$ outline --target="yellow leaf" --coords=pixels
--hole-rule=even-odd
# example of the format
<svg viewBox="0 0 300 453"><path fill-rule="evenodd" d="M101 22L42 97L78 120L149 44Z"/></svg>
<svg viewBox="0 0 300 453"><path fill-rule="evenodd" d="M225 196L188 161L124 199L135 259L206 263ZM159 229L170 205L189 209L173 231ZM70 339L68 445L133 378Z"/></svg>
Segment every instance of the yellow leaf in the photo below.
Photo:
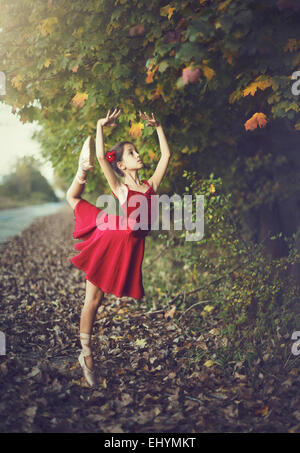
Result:
<svg viewBox="0 0 300 453"><path fill-rule="evenodd" d="M172 8L171 6L168 10L168 20L170 20L170 18L171 18L173 14L176 9L175 7Z"/></svg>
<svg viewBox="0 0 300 453"><path fill-rule="evenodd" d="M78 363L76 363L70 367L69 370L70 371L74 370L74 369L78 368Z"/></svg>
<svg viewBox="0 0 300 453"><path fill-rule="evenodd" d="M213 306L207 305L204 307L204 311L208 312L209 313L213 311L215 307Z"/></svg>
<svg viewBox="0 0 300 453"><path fill-rule="evenodd" d="M153 160L155 158L155 154L152 150L148 150L148 154L151 160Z"/></svg>
<svg viewBox="0 0 300 453"><path fill-rule="evenodd" d="M89 385L84 378L83 376L80 380L78 380L72 379L70 383L71 385L73 384L83 387L89 387Z"/></svg>
<svg viewBox="0 0 300 453"><path fill-rule="evenodd" d="M214 193L216 190L214 185L212 183L210 186L210 193Z"/></svg>
<svg viewBox="0 0 300 453"><path fill-rule="evenodd" d="M123 85L127 90L132 84L132 82L128 80L124 82Z"/></svg>
<svg viewBox="0 0 300 453"><path fill-rule="evenodd" d="M122 109L125 114L127 114L129 111L129 107L125 104L126 105L122 105Z"/></svg>
<svg viewBox="0 0 300 453"><path fill-rule="evenodd" d="M226 0L222 2L221 2L218 7L217 10L220 11L224 10L228 5L231 1L232 0Z"/></svg>
<svg viewBox="0 0 300 453"><path fill-rule="evenodd" d="M158 84L156 89L152 91L149 97L149 98L153 100L159 98L159 96L163 94L163 89L161 85L159 84Z"/></svg>
<svg viewBox="0 0 300 453"><path fill-rule="evenodd" d="M84 28L83 27L79 27L79 28L73 31L72 34L74 37L81 38L82 34L84 30Z"/></svg>
<svg viewBox="0 0 300 453"><path fill-rule="evenodd" d="M146 343L146 340L144 339L137 339L135 342L135 346L140 346L138 347L142 346L140 347L145 347Z"/></svg>
<svg viewBox="0 0 300 453"><path fill-rule="evenodd" d="M267 78L269 79L259 81L255 81L248 85L243 91L243 96L246 96L250 94L253 96L258 88L262 90L264 90L269 87L272 86L273 82L271 78Z"/></svg>
<svg viewBox="0 0 300 453"><path fill-rule="evenodd" d="M207 80L211 80L211 78L215 75L215 71L211 68L207 66L204 65L202 68L204 74L207 79Z"/></svg>
<svg viewBox="0 0 300 453"><path fill-rule="evenodd" d="M213 335L219 335L220 333L218 329L216 328L214 328L210 330L209 333Z"/></svg>
<svg viewBox="0 0 300 453"><path fill-rule="evenodd" d="M72 98L72 102L75 107L79 106L82 107L85 101L88 98L88 94L87 93L83 93L79 92Z"/></svg>
<svg viewBox="0 0 300 453"><path fill-rule="evenodd" d="M16 75L18 76L13 77L11 81L12 86L14 86L19 91L21 91L22 87L22 79L21 75Z"/></svg>
<svg viewBox="0 0 300 453"><path fill-rule="evenodd" d="M47 59L44 63L44 67L48 68L49 67L51 63L51 59Z"/></svg>
<svg viewBox="0 0 300 453"><path fill-rule="evenodd" d="M285 109L286 112L292 109L296 111L297 113L299 110L299 108L297 103L295 102L292 103L286 108Z"/></svg>
<svg viewBox="0 0 300 453"><path fill-rule="evenodd" d="M129 131L129 134L135 139L140 136L141 136L141 130L144 129L144 125L140 122L138 123L133 123Z"/></svg>
<svg viewBox="0 0 300 453"><path fill-rule="evenodd" d="M214 365L214 362L211 360L207 360L204 364L205 367L210 367Z"/></svg>
<svg viewBox="0 0 300 453"><path fill-rule="evenodd" d="M56 17L51 17L44 19L38 26L38 30L40 31L43 36L45 36L52 33L55 27L58 22L58 18Z"/></svg>

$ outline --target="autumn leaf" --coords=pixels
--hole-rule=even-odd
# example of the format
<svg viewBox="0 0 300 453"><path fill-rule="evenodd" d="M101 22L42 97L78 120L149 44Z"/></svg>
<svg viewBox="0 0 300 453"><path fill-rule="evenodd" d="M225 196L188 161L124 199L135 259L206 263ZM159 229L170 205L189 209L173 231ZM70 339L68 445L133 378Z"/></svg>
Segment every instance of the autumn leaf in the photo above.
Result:
<svg viewBox="0 0 300 453"><path fill-rule="evenodd" d="M271 78L269 78L265 80L255 81L253 82L249 85L243 90L243 95L244 97L250 94L253 96L259 87L260 90L264 90L269 87L273 85L273 82Z"/></svg>
<svg viewBox="0 0 300 453"><path fill-rule="evenodd" d="M220 332L217 328L213 328L208 332L212 335L219 335L220 333Z"/></svg>
<svg viewBox="0 0 300 453"><path fill-rule="evenodd" d="M176 306L174 305L171 309L165 312L164 317L166 320L168 317L173 318L176 311Z"/></svg>
<svg viewBox="0 0 300 453"><path fill-rule="evenodd" d="M173 14L176 9L175 7L171 7L171 5L167 4L169 5L163 6L165 7L160 8L160 15L163 16L168 16L168 19L169 21Z"/></svg>
<svg viewBox="0 0 300 453"><path fill-rule="evenodd" d="M205 367L210 367L214 365L214 362L211 360L207 360L204 364Z"/></svg>
<svg viewBox="0 0 300 453"><path fill-rule="evenodd" d="M216 190L214 185L212 183L210 186L210 193L212 193L213 194Z"/></svg>
<svg viewBox="0 0 300 453"><path fill-rule="evenodd" d="M155 154L152 150L148 150L148 154L151 160L153 160L155 158Z"/></svg>
<svg viewBox="0 0 300 453"><path fill-rule="evenodd" d="M202 70L204 74L208 81L212 79L211 78L215 75L215 71L211 68L207 66L203 65L202 68Z"/></svg>
<svg viewBox="0 0 300 453"><path fill-rule="evenodd" d="M172 8L171 6L168 10L168 20L170 20L173 14L176 9L175 7Z"/></svg>
<svg viewBox="0 0 300 453"><path fill-rule="evenodd" d="M79 107L82 107L83 106L86 99L88 98L88 94L86 93L82 93L78 92L72 99L72 102L75 107L81 106Z"/></svg>
<svg viewBox="0 0 300 453"><path fill-rule="evenodd" d="M58 22L58 18L56 17L50 17L45 19L38 25L38 29L42 35L43 36L45 36L52 33L55 27Z"/></svg>
<svg viewBox="0 0 300 453"><path fill-rule="evenodd" d="M149 99L154 100L159 98L163 92L163 90L162 85L158 84L155 90L152 91L149 96Z"/></svg>
<svg viewBox="0 0 300 453"><path fill-rule="evenodd" d="M210 305L206 305L204 308L204 311L209 313L213 311L215 307Z"/></svg>
<svg viewBox="0 0 300 453"><path fill-rule="evenodd" d="M260 112L260 113L257 112L248 120L244 123L245 129L248 130L253 130L257 128L259 126L260 128L265 127L266 123L267 123L267 119L265 114Z"/></svg>
<svg viewBox="0 0 300 453"><path fill-rule="evenodd" d="M154 70L148 70L147 73L146 83L152 83L153 81L153 77L155 73L159 66L160 65L156 65L153 69Z"/></svg>
<svg viewBox="0 0 300 453"><path fill-rule="evenodd" d="M135 342L135 346L142 347L142 348L146 346L146 342L147 343L145 339L137 339Z"/></svg>
<svg viewBox="0 0 300 453"><path fill-rule="evenodd" d="M51 63L51 59L46 59L46 61L44 63L44 67L48 68L49 67Z"/></svg>
<svg viewBox="0 0 300 453"><path fill-rule="evenodd" d="M258 408L255 412L256 415L262 415L264 418L268 413L268 408L269 410L268 406L264 406L263 408L259 409Z"/></svg>
<svg viewBox="0 0 300 453"><path fill-rule="evenodd" d="M11 81L12 86L13 86L19 91L21 91L22 87L22 79L21 75L16 75L18 76L13 77Z"/></svg>
<svg viewBox="0 0 300 453"><path fill-rule="evenodd" d="M218 11L222 11L222 10L226 9L226 8L231 1L232 0L226 0L222 2L221 2L217 8Z"/></svg>
<svg viewBox="0 0 300 453"><path fill-rule="evenodd" d="M138 123L133 123L129 131L129 134L135 139L141 136L141 130L144 129L144 125L140 122Z"/></svg>

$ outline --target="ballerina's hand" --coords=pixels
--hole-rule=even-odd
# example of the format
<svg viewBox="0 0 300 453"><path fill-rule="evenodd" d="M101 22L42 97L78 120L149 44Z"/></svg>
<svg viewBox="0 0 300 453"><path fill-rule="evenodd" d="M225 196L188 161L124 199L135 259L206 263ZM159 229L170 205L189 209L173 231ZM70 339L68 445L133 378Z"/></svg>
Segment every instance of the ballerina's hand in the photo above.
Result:
<svg viewBox="0 0 300 453"><path fill-rule="evenodd" d="M110 114L110 109L109 109L106 117L98 120L97 125L113 127L115 127L117 124L113 121L117 120L121 113L121 109L120 108L117 112L117 108L116 108L113 113Z"/></svg>
<svg viewBox="0 0 300 453"><path fill-rule="evenodd" d="M139 112L141 117L147 122L146 124L147 126L158 127L160 124L158 120L156 120L152 112L152 118L147 115L145 111L143 116L140 110Z"/></svg>

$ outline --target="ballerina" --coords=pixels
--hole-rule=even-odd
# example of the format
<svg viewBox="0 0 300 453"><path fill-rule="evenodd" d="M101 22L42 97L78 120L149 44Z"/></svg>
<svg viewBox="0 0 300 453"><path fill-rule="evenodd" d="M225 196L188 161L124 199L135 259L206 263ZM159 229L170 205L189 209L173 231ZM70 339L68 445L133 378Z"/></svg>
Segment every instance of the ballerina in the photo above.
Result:
<svg viewBox="0 0 300 453"><path fill-rule="evenodd" d="M148 180L140 180L137 172L145 166L134 144L128 141L121 141L105 154L104 148L103 127L116 127L116 122L122 111L115 109L113 113L108 112L106 117L98 120L97 124L96 145L92 136L87 138L80 153L78 170L72 183L66 194L66 198L73 210L75 221L73 239L83 239L73 247L81 252L69 260L85 273L86 287L85 303L82 309L80 323L80 338L82 350L78 359L82 367L86 380L90 386L94 386L96 381L91 348L92 330L97 311L105 293L113 294L117 297L129 296L139 300L145 295L142 279L142 266L145 244L145 238L150 229L133 230L128 222L125 229L120 227L123 217L108 213L80 197L87 181L88 171L94 168L94 159L95 147L97 158L114 196L119 199L121 206L125 211L127 220L134 208L128 206L128 202L131 197L137 195L147 200L148 216L150 213L151 195L155 194L166 172L170 157L170 153L167 141L161 125L155 118L139 112L142 119L146 121L148 126L155 127L158 134L161 151L161 156L154 173ZM104 229L99 228L99 224L108 220L116 220L116 228L112 229L108 228ZM119 176L123 177L124 182L120 182Z"/></svg>

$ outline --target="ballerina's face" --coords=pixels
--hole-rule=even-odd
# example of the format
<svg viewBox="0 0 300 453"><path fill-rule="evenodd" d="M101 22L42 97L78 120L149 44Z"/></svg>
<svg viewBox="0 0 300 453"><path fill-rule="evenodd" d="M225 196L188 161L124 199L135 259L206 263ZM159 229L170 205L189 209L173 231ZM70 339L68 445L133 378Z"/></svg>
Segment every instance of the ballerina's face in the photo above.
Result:
<svg viewBox="0 0 300 453"><path fill-rule="evenodd" d="M132 170L138 170L144 166L144 165L140 156L133 144L124 144L124 149L122 161L123 161L127 169Z"/></svg>

